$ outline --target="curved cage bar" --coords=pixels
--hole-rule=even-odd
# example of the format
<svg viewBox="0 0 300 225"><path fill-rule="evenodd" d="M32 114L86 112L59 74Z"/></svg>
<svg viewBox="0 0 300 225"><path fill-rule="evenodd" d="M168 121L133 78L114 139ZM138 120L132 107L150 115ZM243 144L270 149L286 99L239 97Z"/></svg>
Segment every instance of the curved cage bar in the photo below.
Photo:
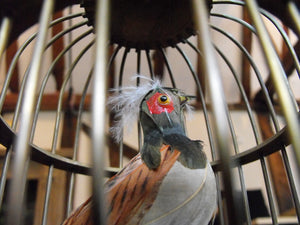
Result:
<svg viewBox="0 0 300 225"><path fill-rule="evenodd" d="M214 224L286 224L296 224L300 224L299 184L300 144L299 103L300 52L299 3L293 0L271 4L267 0L173 1L172 10L168 8L169 1L140 2L134 6L133 1L124 2L100 0L68 1L27 1L23 8L6 1L0 4L0 84L1 88L0 103L0 165L1 170L0 189L0 216L6 224L28 224L21 219L25 216L31 224L61 224L77 206L93 194L95 224L105 224L105 205L103 190L103 179L110 177L119 171L140 151L143 137L139 122L130 129L123 129L123 140L116 145L108 129L114 124L115 116L105 103L117 88L128 86L139 86L147 82L139 74L152 79L156 77L162 80L164 86L177 88L196 98L192 102L195 114L186 120L187 132L194 139L204 140L204 147L214 171L217 185L218 211ZM263 203L261 211L254 213L256 206L251 195L253 189L258 190ZM32 198L34 207L29 214L26 201ZM27 10L31 10L33 16L26 18Z"/></svg>

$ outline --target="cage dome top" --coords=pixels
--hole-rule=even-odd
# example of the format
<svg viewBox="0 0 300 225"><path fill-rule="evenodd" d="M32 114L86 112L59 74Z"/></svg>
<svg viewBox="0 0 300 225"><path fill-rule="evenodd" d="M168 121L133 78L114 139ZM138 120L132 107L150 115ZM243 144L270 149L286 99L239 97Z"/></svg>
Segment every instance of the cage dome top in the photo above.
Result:
<svg viewBox="0 0 300 225"><path fill-rule="evenodd" d="M110 37L111 43L120 45L125 47L139 49L154 49L158 47L164 47L173 46L178 43L183 41L196 33L193 21L193 17L191 1L173 0L144 0L140 1L134 0L113 0L111 3L111 24ZM85 9L86 15L89 21L89 25L94 26L95 16L95 0L83 0L81 6Z"/></svg>

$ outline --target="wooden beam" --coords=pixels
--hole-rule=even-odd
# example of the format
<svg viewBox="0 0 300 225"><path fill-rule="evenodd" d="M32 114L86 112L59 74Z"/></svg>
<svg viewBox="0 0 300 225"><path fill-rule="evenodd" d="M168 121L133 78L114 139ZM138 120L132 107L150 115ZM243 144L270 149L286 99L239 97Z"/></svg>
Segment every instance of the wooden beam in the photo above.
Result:
<svg viewBox="0 0 300 225"><path fill-rule="evenodd" d="M289 51L288 47L286 46L288 45L286 45L284 40L282 40L281 50L280 59L283 60L284 60L284 59L288 53ZM283 28L287 35L289 36L289 28L287 26L283 25Z"/></svg>
<svg viewBox="0 0 300 225"><path fill-rule="evenodd" d="M242 84L244 88L247 98L250 99L251 95L251 82L250 69L250 65L249 61L245 55L243 53L242 60L242 74L241 76ZM251 52L252 44L252 31L247 28L243 26L242 30L243 40L242 38L242 43L245 48L248 52ZM244 6L243 11L243 19L244 21L249 23L250 22L250 18L247 10ZM242 98L241 96L241 100L242 102Z"/></svg>
<svg viewBox="0 0 300 225"><path fill-rule="evenodd" d="M162 51L155 50L152 56L153 60L154 74L156 76L160 78L161 79L162 79L164 75L164 71L165 67L164 58L161 52Z"/></svg>
<svg viewBox="0 0 300 225"><path fill-rule="evenodd" d="M294 61L291 58L289 51L287 51L282 58L282 65L287 77L289 77L295 69ZM268 90L270 96L272 100L275 92L274 86L271 79L271 76L269 75L267 80L265 83L266 86ZM255 96L254 101L258 103L261 102L263 106L264 104L265 106L264 101L265 103L264 96L262 90L261 90L257 92ZM300 41L298 41L294 46L294 48L299 60L300 52Z"/></svg>
<svg viewBox="0 0 300 225"><path fill-rule="evenodd" d="M277 200L279 211L281 215L286 215L295 212L295 210L286 173L283 161L280 152L276 152L267 157L269 167ZM263 139L263 141L273 136L274 132L272 128L270 119L269 114L264 112L266 110L265 99L261 89L255 96L254 101L258 106L259 110L257 114L258 121ZM291 75L295 68L294 63L288 50L284 42L282 46L280 57L282 61L282 64L288 78ZM275 92L274 86L271 79L271 77L269 74L266 84L267 89L272 100ZM296 52L299 57L300 54L300 45L299 40L294 47ZM244 80L245 78L243 77L243 83L244 87L248 81ZM243 70L249 66L243 64ZM249 74L244 74L243 76L249 76ZM247 43L244 43L244 47ZM249 34L244 34L245 35L251 35Z"/></svg>
<svg viewBox="0 0 300 225"><path fill-rule="evenodd" d="M6 52L6 62L5 60L6 66L6 72L7 72L9 68L14 56L18 49L18 42L16 41L14 41L8 48ZM11 80L9 86L10 91L14 93L18 93L19 89L19 78L18 63L17 63L14 70L12 74Z"/></svg>
<svg viewBox="0 0 300 225"><path fill-rule="evenodd" d="M109 150L109 165L112 167L119 167L120 159L119 149L119 145L111 138L107 138L107 143ZM108 87L110 88L114 88L115 80L115 61L113 61L109 69L108 76ZM115 117L115 114L112 112L110 112L109 117L109 127L113 126ZM113 45L112 44L109 48L109 53L108 51L109 57L110 58L111 57L115 49Z"/></svg>
<svg viewBox="0 0 300 225"><path fill-rule="evenodd" d="M200 82L201 87L203 92L204 97L206 93L206 86L205 77L203 71L203 69L202 58L200 54L197 54L197 75ZM197 98L197 102L200 102L200 96L197 90L196 94ZM199 50L200 46L200 41L198 37L197 39L197 47Z"/></svg>
<svg viewBox="0 0 300 225"><path fill-rule="evenodd" d="M61 148L71 148L74 146L76 127L77 117L74 112L74 103L73 98L74 98L72 89L73 87L69 88L68 96L66 99L66 106L64 110L64 117L62 131L61 144ZM65 63L65 59L63 56L55 65L52 73L55 79L56 86L56 90L59 91L62 86L64 78ZM51 48L52 52L52 61L57 58L58 55L63 51L64 47L64 41L63 37L56 40L53 44ZM52 35L53 37L63 31L63 23L59 23L52 27ZM60 18L64 15L62 11L59 11L54 14L54 19Z"/></svg>
<svg viewBox="0 0 300 225"><path fill-rule="evenodd" d="M275 191L277 201L280 214L282 215L288 212L293 212L294 210L293 200L291 194L287 177L283 161L280 152L276 152L267 157L267 158L274 189ZM269 114L265 113L257 113L257 117L263 140L265 140L273 136L274 134L271 124Z"/></svg>
<svg viewBox="0 0 300 225"><path fill-rule="evenodd" d="M64 76L65 63L65 59L63 56L55 65L54 69L53 70L53 75L55 79L56 87L56 91L60 90L63 82ZM53 60L63 51L64 47L64 42L63 37L61 37L54 42L51 48L52 50L52 56ZM59 23L52 27L52 36L54 36L63 31L63 23ZM61 11L60 11L56 13L55 12L53 20L59 18L63 16L63 12Z"/></svg>
<svg viewBox="0 0 300 225"><path fill-rule="evenodd" d="M48 111L56 110L57 108L58 103L59 99L59 94L60 93L56 92L54 93L44 94L41 105L41 110ZM3 108L2 113L10 112L14 112L19 95L17 94L11 93L6 95L6 97ZM80 95L82 94L75 94L74 97L74 108L78 110L80 102L82 96ZM87 95L85 101L84 109L86 110L90 109L91 101L91 95ZM68 94L66 93L63 97L62 102L63 100L63 105L62 109L65 110L68 106L67 107L68 98Z"/></svg>
<svg viewBox="0 0 300 225"><path fill-rule="evenodd" d="M71 148L74 146L76 129L77 121L77 115L74 113L73 108L72 110L67 102L67 107L66 107L64 115L62 131L61 144L61 148Z"/></svg>

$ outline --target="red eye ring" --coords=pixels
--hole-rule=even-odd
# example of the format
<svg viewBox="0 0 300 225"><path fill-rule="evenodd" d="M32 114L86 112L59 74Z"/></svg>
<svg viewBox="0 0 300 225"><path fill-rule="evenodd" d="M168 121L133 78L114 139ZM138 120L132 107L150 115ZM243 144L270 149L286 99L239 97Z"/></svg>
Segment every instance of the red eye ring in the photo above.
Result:
<svg viewBox="0 0 300 225"><path fill-rule="evenodd" d="M152 114L171 113L174 109L173 102L169 95L156 92L153 96L149 98L146 102L150 113Z"/></svg>

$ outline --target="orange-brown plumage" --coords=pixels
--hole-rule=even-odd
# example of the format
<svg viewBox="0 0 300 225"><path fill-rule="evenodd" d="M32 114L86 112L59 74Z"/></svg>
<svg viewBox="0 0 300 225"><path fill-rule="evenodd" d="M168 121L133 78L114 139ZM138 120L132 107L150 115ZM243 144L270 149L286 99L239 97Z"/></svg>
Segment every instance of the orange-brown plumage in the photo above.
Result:
<svg viewBox="0 0 300 225"><path fill-rule="evenodd" d="M105 187L107 214L107 222L109 225L138 224L143 217L144 214L149 210L155 199L162 181L173 165L181 153L175 150L171 151L168 146L163 146L161 149L161 164L157 169L151 170L143 163L139 154L135 157L117 174L106 182ZM90 198L77 209L64 223L64 225L93 225L92 216L92 198Z"/></svg>

